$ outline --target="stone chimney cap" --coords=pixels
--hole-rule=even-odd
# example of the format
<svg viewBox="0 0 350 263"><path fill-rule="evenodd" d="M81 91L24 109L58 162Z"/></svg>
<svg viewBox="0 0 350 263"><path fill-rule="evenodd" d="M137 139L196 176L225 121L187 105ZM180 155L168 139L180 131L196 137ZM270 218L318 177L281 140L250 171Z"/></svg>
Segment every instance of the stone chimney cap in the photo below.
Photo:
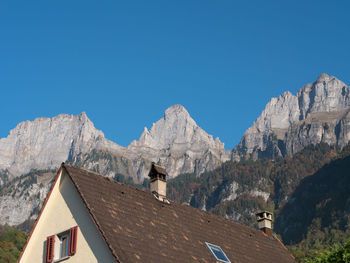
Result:
<svg viewBox="0 0 350 263"><path fill-rule="evenodd" d="M152 179L153 178L158 174L159 175L163 175L164 177L168 176L168 175L165 168L162 166L153 162L152 161L152 165L148 176Z"/></svg>
<svg viewBox="0 0 350 263"><path fill-rule="evenodd" d="M256 214L257 220L258 222L262 220L267 220L272 221L272 219L273 213L272 213L268 211L261 211L257 213Z"/></svg>
<svg viewBox="0 0 350 263"><path fill-rule="evenodd" d="M272 213L267 211L262 211L255 214L258 222L258 228L263 232L269 236L273 235L272 234Z"/></svg>

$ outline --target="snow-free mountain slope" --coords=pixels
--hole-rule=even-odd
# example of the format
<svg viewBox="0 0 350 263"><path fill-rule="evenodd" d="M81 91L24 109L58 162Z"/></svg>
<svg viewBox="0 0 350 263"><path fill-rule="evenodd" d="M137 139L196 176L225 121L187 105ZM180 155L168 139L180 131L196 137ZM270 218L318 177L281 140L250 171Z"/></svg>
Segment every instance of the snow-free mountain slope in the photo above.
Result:
<svg viewBox="0 0 350 263"><path fill-rule="evenodd" d="M167 150L182 151L190 148L193 151L204 151L210 149L224 150L224 145L218 138L214 141L212 136L207 134L204 130L201 129L191 117L185 108L181 105L174 105L166 110L163 118L154 124L149 132L146 127L139 140L139 141L133 143L130 148L133 146L140 147L147 147L162 150Z"/></svg>
<svg viewBox="0 0 350 263"><path fill-rule="evenodd" d="M350 117L349 113L350 107L350 88L341 81L334 77L323 73L314 83L307 85L300 89L297 95L293 95L289 92L286 92L277 98L272 98L262 113L250 128L248 128L239 144L234 149L232 158L237 159L243 157L256 159L261 158L274 158L278 156L290 156L301 150L306 146L312 144L317 144L322 142L343 147L350 141Z"/></svg>
<svg viewBox="0 0 350 263"><path fill-rule="evenodd" d="M174 177L181 173L194 173L199 174L205 171L211 170L215 168L225 161L229 160L229 153L224 148L224 144L220 142L219 138L214 139L196 124L187 111L182 105L174 105L166 110L163 118L153 124L149 132L145 127L139 140L131 143L127 149L129 153L142 155L152 159L152 161L158 162L165 166L170 176Z"/></svg>
<svg viewBox="0 0 350 263"><path fill-rule="evenodd" d="M225 161L229 159L229 153L224 150L224 145L217 139L215 140L198 126L183 106L175 105L166 110L164 117L153 125L150 131L145 130L142 134L139 141L135 141L126 148L120 146L106 139L101 131L96 129L85 113L76 116L63 114L50 118L39 118L32 121L23 122L10 132L9 136L0 140L0 186L4 189L0 193L0 221L13 225L22 223L29 218L34 220L49 188L52 176L62 162L70 162L77 166L94 170L106 176L119 179L123 177L126 182L133 182L142 183L147 176L152 161L160 163L165 166L170 176L175 177L181 173L194 173L199 174L205 171L209 171L221 165Z"/></svg>
<svg viewBox="0 0 350 263"><path fill-rule="evenodd" d="M40 170L57 168L61 162L68 160L70 156L74 156L82 152L88 152L95 148L100 148L114 150L120 150L122 147L106 139L101 131L97 130L84 112L76 116L72 115L62 114L52 118L38 118L33 121L24 121L17 125L17 127L11 130L7 138L0 139L0 170L8 170L10 174L17 176L28 172L33 169Z"/></svg>
<svg viewBox="0 0 350 263"><path fill-rule="evenodd" d="M76 116L63 114L52 118L41 118L21 123L11 131L7 138L0 139L0 187L8 190L0 191L0 207L1 219L4 223L17 224L36 216L37 207L41 205L49 185L49 176L44 180L43 173L54 173L62 161L73 163L77 166L94 170L108 177L121 178L127 182L142 183L147 176L152 161L165 166L170 177L174 178L180 174L192 173L199 177L203 172L213 170L229 159L238 160L243 157L256 159L261 158L274 158L280 156L291 156L308 146L323 143L344 147L350 140L350 88L334 77L323 74L315 82L300 89L297 95L286 92L277 98L272 98L254 124L245 133L241 141L230 154L224 149L224 145L218 138L214 139L197 125L183 106L175 105L166 110L163 117L151 126L150 130L145 128L138 141L133 141L126 149L106 139L101 131L96 129L85 113ZM250 193L262 195L258 184ZM226 188L233 193L230 198L234 198L233 188Z"/></svg>

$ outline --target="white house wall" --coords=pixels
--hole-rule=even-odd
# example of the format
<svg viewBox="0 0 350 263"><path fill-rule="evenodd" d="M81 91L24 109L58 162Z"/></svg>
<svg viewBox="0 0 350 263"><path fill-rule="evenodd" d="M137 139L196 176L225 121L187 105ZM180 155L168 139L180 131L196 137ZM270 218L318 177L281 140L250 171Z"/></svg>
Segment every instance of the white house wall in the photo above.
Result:
<svg viewBox="0 0 350 263"><path fill-rule="evenodd" d="M46 238L51 235L57 234L69 229L74 226L78 225L77 248L77 253L63 262L70 263L87 263L102 262L104 263L115 262L115 260L102 238L92 220L78 193L69 177L62 171L48 201L33 232L29 242L21 258L20 263L45 262L45 246ZM56 256L58 254L55 250Z"/></svg>

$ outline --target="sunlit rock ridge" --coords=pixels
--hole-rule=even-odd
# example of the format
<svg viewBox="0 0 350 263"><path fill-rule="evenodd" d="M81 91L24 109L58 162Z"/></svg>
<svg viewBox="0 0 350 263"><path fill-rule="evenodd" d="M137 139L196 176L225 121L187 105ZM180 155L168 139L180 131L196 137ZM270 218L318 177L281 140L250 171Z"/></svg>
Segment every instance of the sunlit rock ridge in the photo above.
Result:
<svg viewBox="0 0 350 263"><path fill-rule="evenodd" d="M350 97L349 99L350 88L346 84L334 77L326 74L321 74L315 82L302 87L296 95L286 92L277 98L272 98L262 113L250 128L248 128L240 142L233 150L232 158L237 160L243 157L255 159L264 158L274 158L280 156L290 156L303 149L305 146L322 142L341 147L345 146L350 140Z"/></svg>
<svg viewBox="0 0 350 263"><path fill-rule="evenodd" d="M7 170L11 177L18 176L34 169L38 170L49 169L56 169L60 163L68 160L70 156L74 156L82 152L87 152L95 148L119 150L122 147L106 139L101 131L97 130L84 112L76 116L72 115L62 114L52 118L38 118L33 121L24 121L17 125L17 127L11 130L7 138L0 139L0 170Z"/></svg>
<svg viewBox="0 0 350 263"><path fill-rule="evenodd" d="M54 175L56 172L61 162L69 160L72 157L94 149L107 149L117 151L121 149L121 147L106 139L101 131L95 129L95 128L84 112L76 116L72 115L62 114L52 118L38 118L33 121L26 121L19 124L9 134L7 138L0 139L0 220L1 224L17 225L28 219L35 219L40 208L46 196Z"/></svg>
<svg viewBox="0 0 350 263"><path fill-rule="evenodd" d="M46 195L53 177L61 162L70 162L77 166L83 167L97 171L106 176L111 177L122 175L126 178L131 177L135 182L142 183L148 173L152 161L160 163L166 167L170 177L175 177L182 173L194 173L198 174L215 169L223 162L229 160L230 152L224 150L224 145L218 138L214 139L198 126L183 106L175 105L166 110L164 117L155 123L149 132L146 127L139 140L133 142L127 147L123 147L105 138L103 132L96 129L93 124L84 112L78 115L61 114L52 118L38 118L33 121L26 121L19 124L9 133L8 137L0 140L0 191L0 222L12 225L17 225L28 219L35 219Z"/></svg>
<svg viewBox="0 0 350 263"><path fill-rule="evenodd" d="M71 160L75 165L98 171L102 174L112 177L117 174L121 174L133 177L135 181L142 182L147 177L152 161L165 166L170 178L186 173L194 173L198 175L206 171L210 171L220 166L222 162L230 160L230 152L224 149L224 145L217 137L215 140L196 124L187 111L182 105L173 105L164 112L164 117L152 125L150 132L146 127L138 140L133 141L127 148L120 148L112 153L112 159L110 155L106 156L106 152L96 151L92 151L78 155Z"/></svg>
<svg viewBox="0 0 350 263"><path fill-rule="evenodd" d="M216 168L228 160L252 159L267 158L271 159L281 156L291 156L308 145L322 142L342 148L350 141L350 87L334 77L323 73L315 82L302 87L296 95L286 92L277 98L272 98L264 110L251 127L247 129L240 142L232 151L226 151L222 142L217 138L215 139L198 126L183 106L175 104L166 110L163 117L152 125L150 129L145 128L138 140L132 142L128 147L123 147L105 138L103 132L96 129L85 113L74 115L61 114L52 118L40 118L18 124L6 138L0 139L0 221L4 224L17 225L30 218L35 219L46 195L55 173L61 162L68 162L78 166L94 170L106 176L126 180L130 178L137 183L142 183L147 176L152 161L165 166L171 178L184 173L194 173L198 175Z"/></svg>
<svg viewBox="0 0 350 263"><path fill-rule="evenodd" d="M152 125L150 132L146 127L138 141L133 141L127 148L129 155L140 155L144 157L160 163L166 167L170 176L173 177L179 174L189 172L199 174L215 168L225 161L229 160L230 156L228 151L225 151L223 143L217 137L215 140L196 124L187 111L182 105L174 105L166 110L163 118Z"/></svg>
<svg viewBox="0 0 350 263"><path fill-rule="evenodd" d="M86 160L92 151L105 152L122 158L132 166L125 170L127 176L142 179L147 176L148 166L143 169L144 163L159 162L165 165L170 176L175 177L180 173L199 173L216 168L222 162L229 159L229 153L224 150L224 145L218 138L214 141L212 136L208 134L197 125L183 106L175 105L166 110L164 117L153 125L149 132L146 127L139 140L133 142L125 148L105 138L103 132L96 129L91 121L84 112L76 116L72 115L62 114L52 118L38 118L33 121L22 122L10 132L7 138L0 139L0 170L6 170L11 178L36 170L55 169L64 161L77 162L77 159L84 162L88 169L98 165L100 171L113 175L113 171L109 171L108 162L101 160Z"/></svg>

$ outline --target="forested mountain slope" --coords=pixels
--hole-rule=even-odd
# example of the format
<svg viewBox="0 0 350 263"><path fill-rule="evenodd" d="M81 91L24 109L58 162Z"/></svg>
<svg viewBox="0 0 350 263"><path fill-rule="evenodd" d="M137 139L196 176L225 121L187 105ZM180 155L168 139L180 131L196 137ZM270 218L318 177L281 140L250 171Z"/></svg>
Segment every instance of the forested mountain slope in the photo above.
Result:
<svg viewBox="0 0 350 263"><path fill-rule="evenodd" d="M250 225L255 225L255 213L260 210L267 209L275 213L274 230L279 235L287 245L297 244L301 242L306 242L308 248L314 248L321 244L326 245L331 243L343 241L350 232L350 148L348 144L342 151L326 144L320 144L315 146L309 146L294 156L272 160L265 160L233 162L227 162L212 172L204 173L200 178L189 174L180 176L170 181L168 185L169 198L174 199L211 212L237 220Z"/></svg>

